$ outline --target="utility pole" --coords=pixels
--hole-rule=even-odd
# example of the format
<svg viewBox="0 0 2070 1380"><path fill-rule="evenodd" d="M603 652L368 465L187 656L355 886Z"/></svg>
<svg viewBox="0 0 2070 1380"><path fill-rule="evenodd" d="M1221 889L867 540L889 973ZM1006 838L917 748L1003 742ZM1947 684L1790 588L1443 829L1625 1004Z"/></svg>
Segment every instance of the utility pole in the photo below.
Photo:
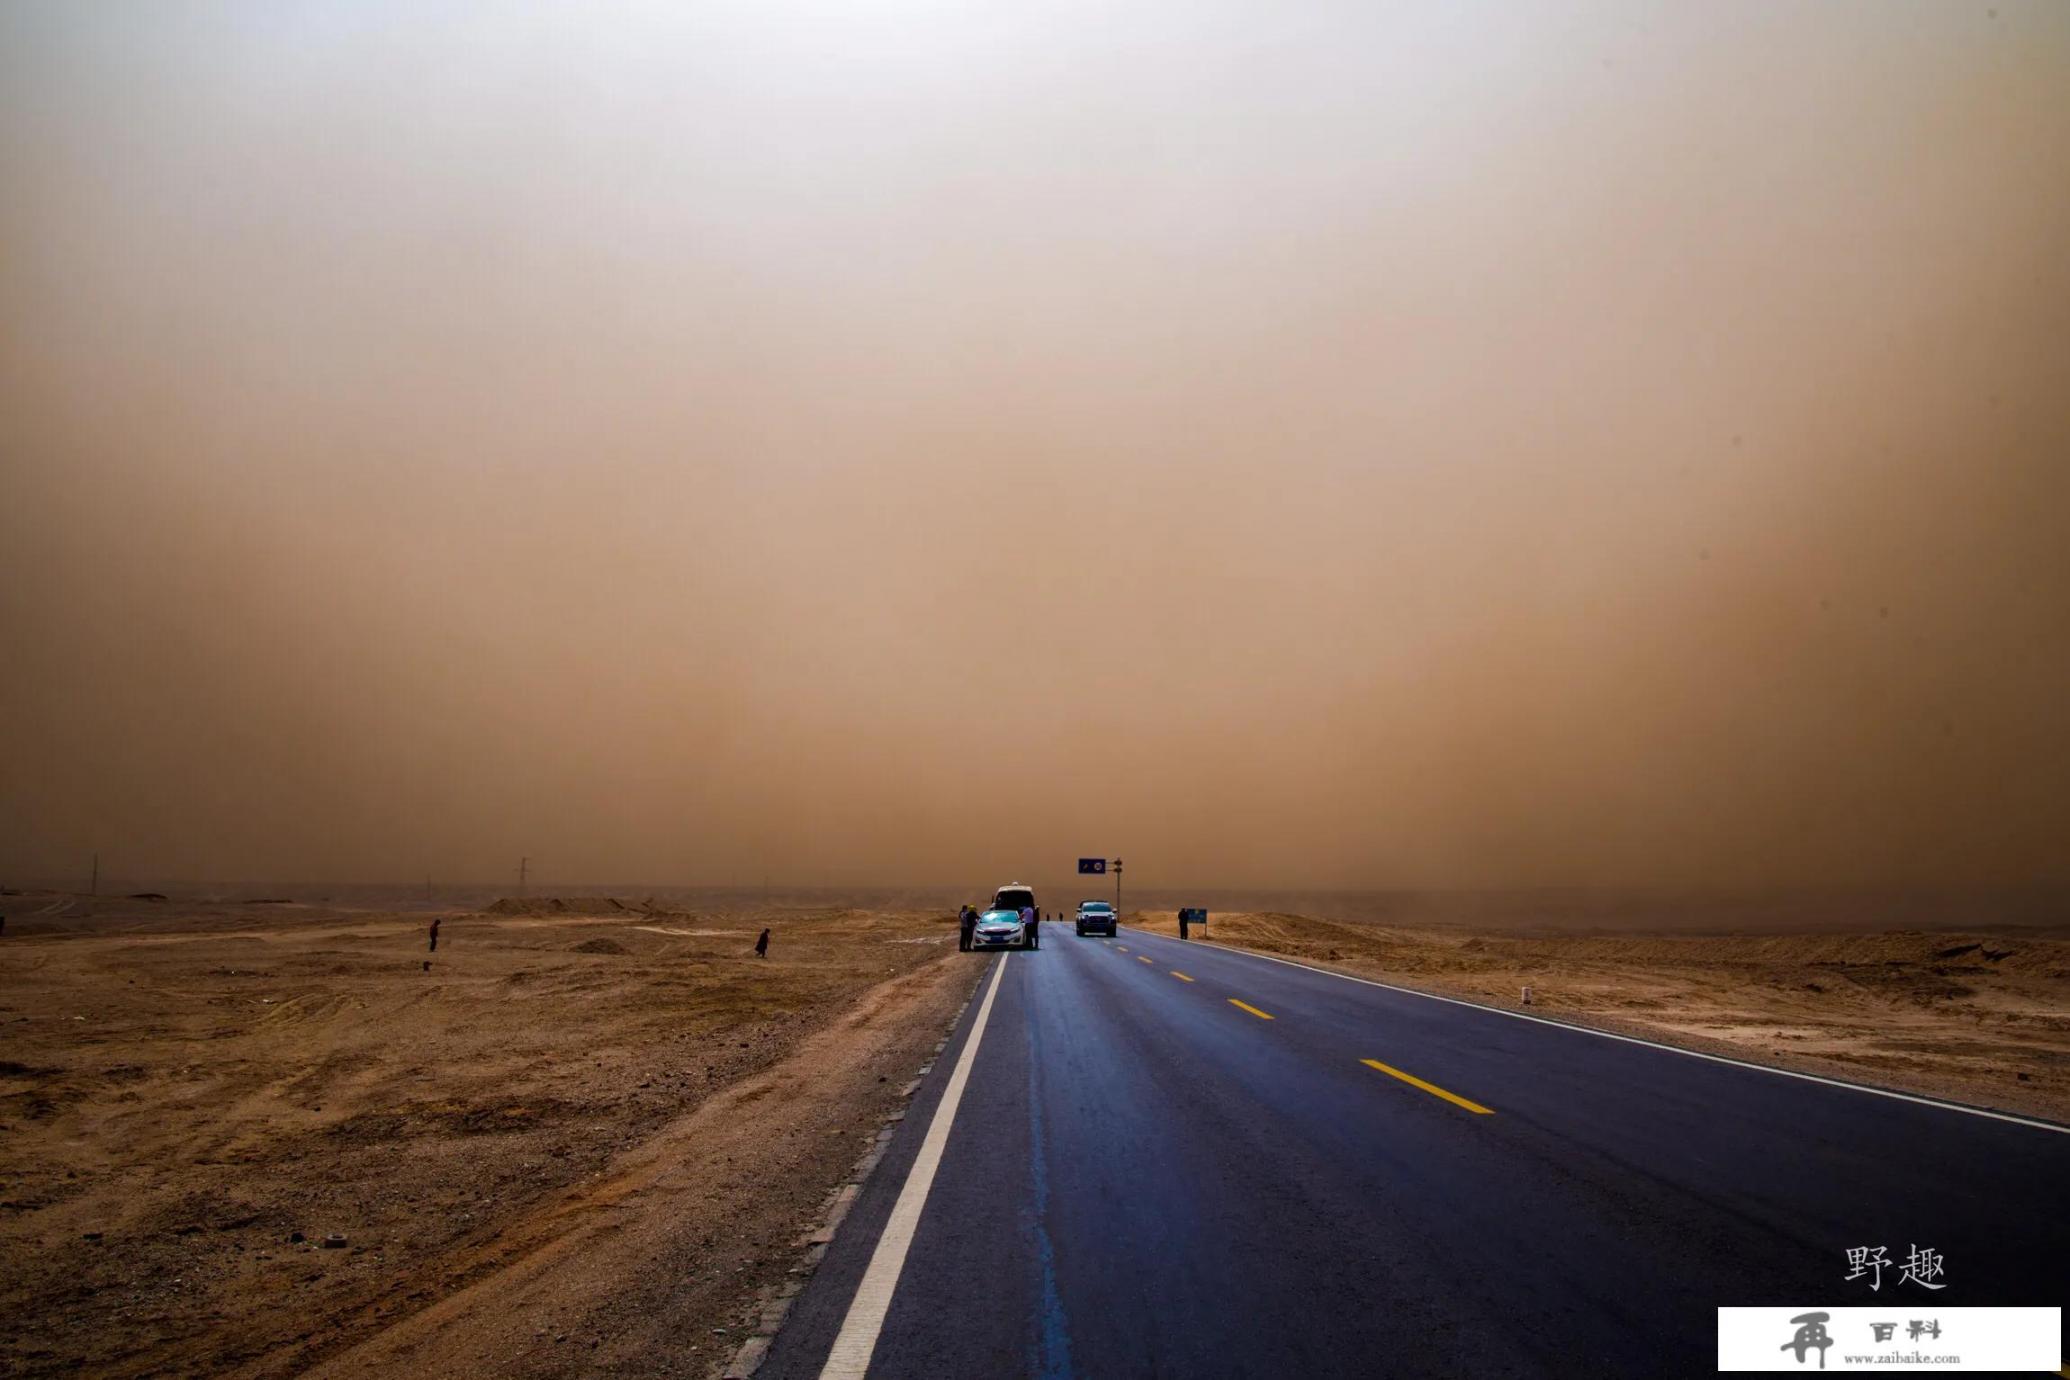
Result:
<svg viewBox="0 0 2070 1380"><path fill-rule="evenodd" d="M1112 869L1115 879L1116 896L1115 905L1117 920L1121 912L1121 889L1123 865L1123 860L1118 858L1113 860Z"/></svg>
<svg viewBox="0 0 2070 1380"><path fill-rule="evenodd" d="M527 895L529 856L523 856L518 871L521 897Z"/></svg>

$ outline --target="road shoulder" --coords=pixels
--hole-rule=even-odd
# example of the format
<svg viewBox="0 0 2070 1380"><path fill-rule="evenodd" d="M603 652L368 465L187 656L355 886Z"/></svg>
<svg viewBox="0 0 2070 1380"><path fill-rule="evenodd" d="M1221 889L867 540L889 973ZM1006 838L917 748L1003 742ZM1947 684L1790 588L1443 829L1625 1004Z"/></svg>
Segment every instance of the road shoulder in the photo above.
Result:
<svg viewBox="0 0 2070 1380"><path fill-rule="evenodd" d="M312 1375L497 1373L523 1376L720 1374L771 1304L793 1292L816 1220L902 1100L964 1002L981 970L946 958L871 989L844 1015L809 1038L783 1063L724 1089L621 1158L607 1175L566 1192L482 1247L481 1278L328 1361Z"/></svg>

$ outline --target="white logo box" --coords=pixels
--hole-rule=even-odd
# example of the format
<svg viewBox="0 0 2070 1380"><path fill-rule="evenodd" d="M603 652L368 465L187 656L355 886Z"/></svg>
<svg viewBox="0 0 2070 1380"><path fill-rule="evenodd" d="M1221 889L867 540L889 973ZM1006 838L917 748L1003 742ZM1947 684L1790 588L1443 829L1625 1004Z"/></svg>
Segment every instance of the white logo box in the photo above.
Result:
<svg viewBox="0 0 2070 1380"><path fill-rule="evenodd" d="M1722 1372L1778 1372L1816 1375L1823 1372L1982 1371L2025 1371L2058 1374L2065 1363L2061 1307L1949 1307L1916 1290L1908 1290L1872 1306L1720 1307L1718 1369ZM1803 1315L1824 1313L1825 1348L1807 1347L1800 1358L1795 1346ZM1939 1334L1910 1335L1913 1322L1938 1324ZM1876 1341L1876 1324L1891 1325L1887 1340Z"/></svg>

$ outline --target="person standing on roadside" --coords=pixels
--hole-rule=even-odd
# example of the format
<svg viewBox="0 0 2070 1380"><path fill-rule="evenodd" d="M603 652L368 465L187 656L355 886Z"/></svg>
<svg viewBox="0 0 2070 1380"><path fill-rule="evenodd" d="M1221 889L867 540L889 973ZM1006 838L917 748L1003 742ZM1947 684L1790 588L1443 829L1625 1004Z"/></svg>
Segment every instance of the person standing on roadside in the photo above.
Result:
<svg viewBox="0 0 2070 1380"><path fill-rule="evenodd" d="M430 923L429 930L429 952L435 953L437 949L442 917L434 917Z"/></svg>
<svg viewBox="0 0 2070 1380"><path fill-rule="evenodd" d="M757 957L766 959L770 936L770 930L766 927L761 930L754 947Z"/></svg>
<svg viewBox="0 0 2070 1380"><path fill-rule="evenodd" d="M1027 947L1031 949L1039 949L1039 913L1031 907L1023 906L1020 911L1020 916L1024 929Z"/></svg>
<svg viewBox="0 0 2070 1380"><path fill-rule="evenodd" d="M959 949L964 953L972 950L974 931L978 913L974 907L966 903L960 908L959 917L960 938Z"/></svg>

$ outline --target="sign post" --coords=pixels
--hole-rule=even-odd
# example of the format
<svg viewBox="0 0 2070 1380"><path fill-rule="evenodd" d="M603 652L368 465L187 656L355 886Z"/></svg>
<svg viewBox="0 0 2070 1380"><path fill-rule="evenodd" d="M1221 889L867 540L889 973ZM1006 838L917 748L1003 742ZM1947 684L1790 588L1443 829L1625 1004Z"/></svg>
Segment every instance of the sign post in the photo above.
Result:
<svg viewBox="0 0 2070 1380"><path fill-rule="evenodd" d="M1121 912L1121 883L1123 867L1123 860L1117 858L1112 861L1112 870L1115 880L1115 908L1118 924L1118 918Z"/></svg>

